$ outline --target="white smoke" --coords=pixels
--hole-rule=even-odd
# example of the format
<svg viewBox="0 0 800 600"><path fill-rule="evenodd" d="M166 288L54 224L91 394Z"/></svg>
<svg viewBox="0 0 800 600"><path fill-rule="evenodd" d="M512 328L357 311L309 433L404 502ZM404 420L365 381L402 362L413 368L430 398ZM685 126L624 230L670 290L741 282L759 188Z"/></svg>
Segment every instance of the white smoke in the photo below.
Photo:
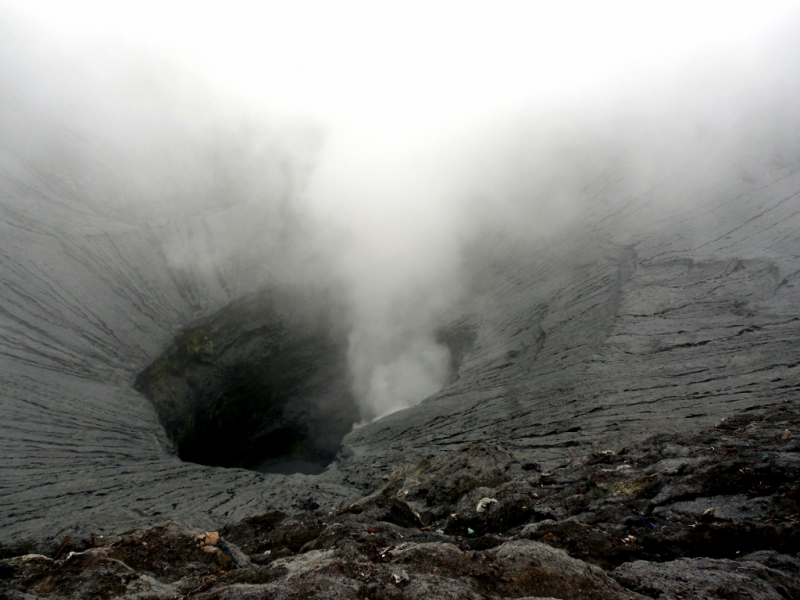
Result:
<svg viewBox="0 0 800 600"><path fill-rule="evenodd" d="M452 172L447 170L436 143L430 139L420 149L419 140L406 140L404 146L396 136L390 152L375 140L341 134L332 138L308 189L309 203L319 223L346 232L340 249L339 276L347 283L353 327L349 355L355 390L365 419L376 418L413 405L443 387L449 377L449 349L435 341L436 329L446 321L446 313L460 294L461 268Z"/></svg>
<svg viewBox="0 0 800 600"><path fill-rule="evenodd" d="M351 326L349 362L364 421L412 406L444 387L451 375L449 350L437 337L468 290L464 249L490 231L516 237L541 239L565 229L591 209L598 180L616 178L629 198L648 193L657 185L669 207L696 201L766 161L785 164L798 161L797 47L791 43L764 51L767 37L795 11L790 2L746 3L564 3L326 3L216 3L142 2L122 8L114 3L5 2L5 11L35 24L17 28L37 58L15 74L16 80L36 81L40 104L30 111L65 116L118 152L118 164L139 195L130 202L141 212L199 205L261 205L227 249L227 262L256 247L266 262L283 263L282 279L307 282L315 279L343 287ZM103 64L109 47L137 55L135 68L115 80ZM69 50L85 72L78 81L42 58ZM170 254L171 261L205 261L201 269L220 264L220 257L179 248ZM320 125L321 143L314 128L285 126L299 115ZM165 57L191 74L185 80L152 56ZM252 246L248 240L258 231L282 243ZM195 77L216 91L198 94ZM284 260L287 238L293 260Z"/></svg>

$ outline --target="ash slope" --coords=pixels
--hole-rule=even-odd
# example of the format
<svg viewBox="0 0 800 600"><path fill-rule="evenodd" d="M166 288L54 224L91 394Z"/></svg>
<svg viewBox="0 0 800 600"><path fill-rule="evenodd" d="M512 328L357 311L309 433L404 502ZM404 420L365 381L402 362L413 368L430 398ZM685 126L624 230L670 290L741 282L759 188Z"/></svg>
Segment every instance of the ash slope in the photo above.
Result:
<svg viewBox="0 0 800 600"><path fill-rule="evenodd" d="M475 341L461 364L458 380L419 405L358 429L347 437L337 460L321 477L268 475L182 463L172 454L150 403L130 387L138 374L185 327L274 280L277 275L263 264L276 242L259 229L259 208L246 204L194 210L192 215L149 220L86 201L86 189L41 170L22 179L8 170L1 176L0 213L0 411L0 517L2 542L118 532L171 519L203 527L218 526L275 509L296 510L311 503L329 509L375 488L389 464L478 441L500 443L520 458L553 466L580 445L599 443L609 447L653 431L698 429L724 416L777 403L795 394L798 387L798 275L800 271L800 170L773 170L729 193L670 212L658 208L655 198L616 200L618 189L598 181L595 202L571 228L537 245L507 236L487 237L469 256L472 286L449 326L473 332Z"/></svg>
<svg viewBox="0 0 800 600"><path fill-rule="evenodd" d="M656 206L657 190L649 197L594 204L596 209L560 239L549 240L539 247L498 238L492 250L474 255L474 296L464 304L456 324L476 331L476 343L461 368L459 380L412 410L394 414L346 437L339 467L354 484L366 486L393 460L484 440L498 441L522 459L553 465L563 460L575 445L593 444L615 448L644 433L691 431L741 411L758 410L796 395L800 381L800 315L798 311L800 176L796 170L775 171L733 192L668 211Z"/></svg>

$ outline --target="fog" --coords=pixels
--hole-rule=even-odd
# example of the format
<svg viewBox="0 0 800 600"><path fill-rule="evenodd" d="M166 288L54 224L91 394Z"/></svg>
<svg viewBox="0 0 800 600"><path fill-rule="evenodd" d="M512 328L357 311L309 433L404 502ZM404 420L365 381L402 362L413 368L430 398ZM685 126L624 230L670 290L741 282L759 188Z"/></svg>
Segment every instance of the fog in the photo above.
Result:
<svg viewBox="0 0 800 600"><path fill-rule="evenodd" d="M365 422L414 405L444 387L451 376L449 351L436 336L469 291L469 267L464 248L478 246L489 234L509 239L545 241L617 201L640 201L642 222L733 190L762 171L800 164L800 46L792 37L800 21L791 3L603 3L602 8L582 3L405 3L379 7L373 3L98 3L1 2L2 177L22 182L43 170L72 183L81 179L68 201L132 223L184 219L190 214L247 205L245 228L263 238L263 263L274 280L336 288L348 310L352 383ZM167 259L176 265L201 261L202 254L176 248ZM216 250L229 263L246 247L233 244Z"/></svg>

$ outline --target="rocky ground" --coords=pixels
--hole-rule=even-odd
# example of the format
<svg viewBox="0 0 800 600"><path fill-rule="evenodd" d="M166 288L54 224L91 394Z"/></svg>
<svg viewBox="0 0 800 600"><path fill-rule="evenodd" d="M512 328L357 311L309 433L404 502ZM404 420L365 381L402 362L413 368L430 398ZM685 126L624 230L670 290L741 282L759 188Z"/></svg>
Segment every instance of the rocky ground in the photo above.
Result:
<svg viewBox="0 0 800 600"><path fill-rule="evenodd" d="M0 571L3 598L194 598L201 599L246 598L501 598L544 597L569 599L698 598L775 599L800 598L800 402L794 401L727 419L697 434L659 434L616 452L600 447L573 457L557 469L545 470L495 446L479 443L397 465L376 491L335 511L322 510L310 496L304 510L271 511L210 533L174 521L108 538L69 539L35 548L3 547Z"/></svg>

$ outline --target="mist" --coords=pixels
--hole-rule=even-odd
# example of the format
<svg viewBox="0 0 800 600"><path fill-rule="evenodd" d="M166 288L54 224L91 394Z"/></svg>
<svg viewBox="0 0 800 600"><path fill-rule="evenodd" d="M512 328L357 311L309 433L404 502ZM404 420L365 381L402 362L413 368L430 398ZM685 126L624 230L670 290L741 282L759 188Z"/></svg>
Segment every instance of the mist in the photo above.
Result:
<svg viewBox="0 0 800 600"><path fill-rule="evenodd" d="M224 211L241 220L236 238L224 247L172 247L169 264L208 275L247 257L270 281L333 290L346 307L352 384L364 423L415 405L445 387L452 378L450 350L438 335L473 292L470 252L483 251L485 239L537 244L576 232L580 223L617 205L632 212L623 236L631 237L688 206L726 195L767 169L778 170L800 165L800 46L791 37L800 22L789 3L774 3L760 10L729 4L694 9L688 4L638 8L633 3L613 3L601 14L576 4L559 11L525 3L475 4L408 5L380 10L368 4L346 3L336 10L311 2L291 11L274 4L240 4L237 11L167 2L163 16L150 4L118 14L98 4L85 3L68 16L44 1L29 8L7 1L0 9L7 17L2 36L2 168L5 176L24 187L30 172L46 169L60 179L67 205L112 216L124 223L185 222L192 215Z"/></svg>

